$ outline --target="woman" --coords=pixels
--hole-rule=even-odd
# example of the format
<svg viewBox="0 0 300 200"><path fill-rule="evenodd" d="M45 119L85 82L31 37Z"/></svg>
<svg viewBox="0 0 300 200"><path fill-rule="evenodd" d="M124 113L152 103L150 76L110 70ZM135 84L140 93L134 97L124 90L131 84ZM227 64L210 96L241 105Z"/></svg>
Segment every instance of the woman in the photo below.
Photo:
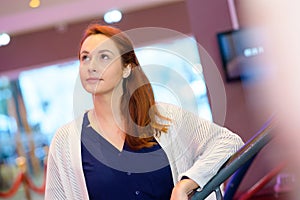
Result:
<svg viewBox="0 0 300 200"><path fill-rule="evenodd" d="M45 199L144 199L159 199L186 200L191 192L198 188L203 187L229 157L241 147L243 143L240 137L226 129L172 105L162 104L156 104L151 86L138 61L131 43L127 36L117 28L92 24L86 30L81 43L79 55L80 63L80 79L85 90L93 95L93 108L85 113L80 117L60 128L53 138L48 156L48 162L47 181Z"/></svg>

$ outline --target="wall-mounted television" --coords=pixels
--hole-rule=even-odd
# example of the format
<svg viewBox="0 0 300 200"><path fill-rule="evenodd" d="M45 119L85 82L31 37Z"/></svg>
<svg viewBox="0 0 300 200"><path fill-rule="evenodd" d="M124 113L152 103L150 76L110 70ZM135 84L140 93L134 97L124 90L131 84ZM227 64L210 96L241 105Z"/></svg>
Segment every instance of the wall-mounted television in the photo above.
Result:
<svg viewBox="0 0 300 200"><path fill-rule="evenodd" d="M260 60L265 50L264 42L264 38L261 30L252 28L254 29L248 29L232 30L221 32L217 34L217 38L222 62L226 77L226 80L229 82L243 79L247 79L251 78L254 74L254 69L257 69L257 66L260 65Z"/></svg>

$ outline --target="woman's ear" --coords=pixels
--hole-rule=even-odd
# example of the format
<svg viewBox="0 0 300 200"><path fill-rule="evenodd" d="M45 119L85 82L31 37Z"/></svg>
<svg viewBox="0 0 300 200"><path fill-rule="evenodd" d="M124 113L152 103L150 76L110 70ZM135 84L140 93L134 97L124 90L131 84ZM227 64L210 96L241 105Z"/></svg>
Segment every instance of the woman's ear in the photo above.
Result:
<svg viewBox="0 0 300 200"><path fill-rule="evenodd" d="M123 78L125 78L129 77L129 76L131 73L131 66L132 68L131 64L128 64L123 70Z"/></svg>

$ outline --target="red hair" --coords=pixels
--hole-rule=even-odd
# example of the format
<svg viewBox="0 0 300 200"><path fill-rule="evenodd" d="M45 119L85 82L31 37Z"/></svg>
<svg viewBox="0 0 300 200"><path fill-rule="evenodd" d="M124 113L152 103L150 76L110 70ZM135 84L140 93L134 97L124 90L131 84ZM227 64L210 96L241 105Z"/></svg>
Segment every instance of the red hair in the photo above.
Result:
<svg viewBox="0 0 300 200"><path fill-rule="evenodd" d="M119 29L114 27L97 24L91 24L86 29L80 44L81 47L86 38L92 35L98 34L102 34L112 39L115 43L119 50L124 66L131 65L132 70L130 76L123 80L123 94L121 98L121 112L124 118L126 135L125 142L133 149L140 149L146 147L150 147L157 143L153 141L154 135L159 136L163 132L167 132L168 128L168 125L161 124L157 122L156 115L162 119L169 120L169 119L159 114L159 113L155 106L155 100L152 87L147 77L143 71L139 63L130 40L126 34Z"/></svg>

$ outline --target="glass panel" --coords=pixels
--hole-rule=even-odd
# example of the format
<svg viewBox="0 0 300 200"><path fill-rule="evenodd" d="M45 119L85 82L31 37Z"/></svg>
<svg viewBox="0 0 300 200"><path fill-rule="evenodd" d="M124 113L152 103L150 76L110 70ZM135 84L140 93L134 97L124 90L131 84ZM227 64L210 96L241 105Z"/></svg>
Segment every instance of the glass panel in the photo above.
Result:
<svg viewBox="0 0 300 200"><path fill-rule="evenodd" d="M153 86L155 95L157 101L165 102L178 105L187 110L195 113L208 120L212 121L212 115L207 95L206 86L203 74L196 42L193 37L185 37L183 38L171 39L154 44L141 47L136 50L138 58L148 77Z"/></svg>
<svg viewBox="0 0 300 200"><path fill-rule="evenodd" d="M19 77L20 86L25 105L27 112L27 119L29 124L41 133L46 135L50 141L57 128L62 125L73 119L73 105L72 107L74 86L78 73L78 67L79 65L78 60L64 63L22 72Z"/></svg>

